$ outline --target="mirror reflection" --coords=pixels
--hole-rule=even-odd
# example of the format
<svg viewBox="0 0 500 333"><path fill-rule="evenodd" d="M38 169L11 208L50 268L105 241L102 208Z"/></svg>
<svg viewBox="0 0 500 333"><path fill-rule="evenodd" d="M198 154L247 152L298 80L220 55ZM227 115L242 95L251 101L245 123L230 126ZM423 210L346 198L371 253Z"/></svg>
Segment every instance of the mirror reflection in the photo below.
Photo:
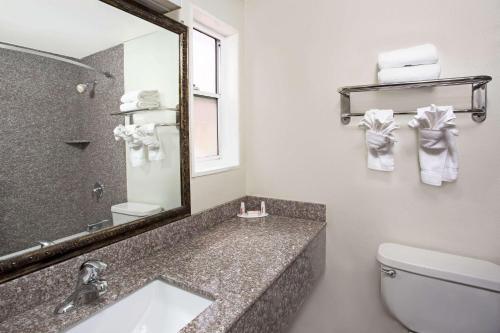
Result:
<svg viewBox="0 0 500 333"><path fill-rule="evenodd" d="M180 154L179 135L179 36L174 33L96 0L24 0L3 2L0 15L0 109L2 114L0 147L2 154L0 166L0 261L45 246L152 215L181 206Z"/></svg>

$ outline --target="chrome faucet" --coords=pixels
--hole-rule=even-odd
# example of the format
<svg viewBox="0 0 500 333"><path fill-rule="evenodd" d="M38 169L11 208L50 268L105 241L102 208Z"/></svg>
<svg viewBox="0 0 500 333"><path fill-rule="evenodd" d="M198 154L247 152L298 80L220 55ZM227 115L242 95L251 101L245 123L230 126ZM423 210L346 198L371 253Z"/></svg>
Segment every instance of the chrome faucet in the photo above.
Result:
<svg viewBox="0 0 500 333"><path fill-rule="evenodd" d="M96 182L93 187L92 192L92 197L95 198L96 202L99 202L102 197L103 197L104 193L104 184L103 184L100 182Z"/></svg>
<svg viewBox="0 0 500 333"><path fill-rule="evenodd" d="M80 269L75 290L67 299L56 308L55 313L58 314L66 313L74 310L78 307L95 302L107 291L107 281L100 278L107 266L104 262L97 260L90 260L83 263Z"/></svg>

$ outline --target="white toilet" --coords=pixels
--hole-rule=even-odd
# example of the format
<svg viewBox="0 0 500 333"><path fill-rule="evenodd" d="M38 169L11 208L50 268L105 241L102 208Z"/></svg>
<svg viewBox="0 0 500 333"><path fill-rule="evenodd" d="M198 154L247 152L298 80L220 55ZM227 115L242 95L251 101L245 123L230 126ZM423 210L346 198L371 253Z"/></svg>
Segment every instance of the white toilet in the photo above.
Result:
<svg viewBox="0 0 500 333"><path fill-rule="evenodd" d="M127 202L111 206L111 209L113 221L113 225L118 225L133 221L144 217L153 215L159 213L163 210L161 206L151 204L131 202Z"/></svg>
<svg viewBox="0 0 500 333"><path fill-rule="evenodd" d="M412 332L425 333L500 333L500 266L489 262L470 258L389 243L379 245L377 258L381 265L381 293L383 300L391 314Z"/></svg>

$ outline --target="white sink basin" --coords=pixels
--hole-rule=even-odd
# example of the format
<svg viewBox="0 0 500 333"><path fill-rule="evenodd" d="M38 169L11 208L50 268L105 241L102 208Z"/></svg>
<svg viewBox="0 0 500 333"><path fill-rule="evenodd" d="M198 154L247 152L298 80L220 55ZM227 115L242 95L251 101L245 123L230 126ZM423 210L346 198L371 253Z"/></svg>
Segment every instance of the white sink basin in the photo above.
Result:
<svg viewBox="0 0 500 333"><path fill-rule="evenodd" d="M128 333L174 333L179 331L212 303L212 301L170 285L160 280L155 280L139 290L68 330L67 333L109 333L113 332Z"/></svg>

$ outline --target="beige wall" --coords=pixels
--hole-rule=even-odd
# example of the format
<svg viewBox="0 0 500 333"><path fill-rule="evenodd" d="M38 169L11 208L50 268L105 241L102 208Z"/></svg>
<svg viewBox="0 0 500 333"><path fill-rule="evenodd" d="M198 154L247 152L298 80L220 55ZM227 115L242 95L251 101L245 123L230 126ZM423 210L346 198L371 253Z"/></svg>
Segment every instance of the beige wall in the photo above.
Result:
<svg viewBox="0 0 500 333"><path fill-rule="evenodd" d="M244 141L244 127L240 126L241 141L240 144L240 167L220 173L198 177L191 178L191 189L192 211L194 213L234 199L245 195L245 174ZM193 5L200 8L239 31L241 37L243 35L244 21L244 2L241 0L183 0L182 4L183 8L168 15L169 16L180 21L189 26L192 26L192 19ZM240 108L240 119L244 118L244 109L242 105ZM244 89L241 81L240 88L240 95L243 95ZM242 50L244 41L242 37L240 39L240 49ZM240 64L243 60L241 55ZM243 55L242 51L239 54Z"/></svg>
<svg viewBox="0 0 500 333"><path fill-rule="evenodd" d="M307 2L300 0L247 0L245 14L246 78L247 180L247 194L326 203L328 213L326 274L293 327L292 332L385 333L405 331L387 315L379 299L379 280L375 256L378 244L388 241L440 250L487 259L500 264L500 98L500 0L424 0L415 2L397 0L365 1L318 0ZM440 51L444 77L465 75L488 74L495 78L489 86L489 118L481 125L472 122L468 115L459 115L460 180L437 189L419 183L415 133L406 126L409 117L397 117L401 127L397 134L400 140L396 148L396 172L380 173L367 170L363 134L354 124L343 126L339 120L339 96L335 91L340 85L374 83L377 52L417 44L433 42ZM440 99L433 90L423 94L407 93L394 97L395 106L411 108ZM375 95L367 107L391 104ZM456 96L445 99L445 103L457 104L460 97Z"/></svg>

